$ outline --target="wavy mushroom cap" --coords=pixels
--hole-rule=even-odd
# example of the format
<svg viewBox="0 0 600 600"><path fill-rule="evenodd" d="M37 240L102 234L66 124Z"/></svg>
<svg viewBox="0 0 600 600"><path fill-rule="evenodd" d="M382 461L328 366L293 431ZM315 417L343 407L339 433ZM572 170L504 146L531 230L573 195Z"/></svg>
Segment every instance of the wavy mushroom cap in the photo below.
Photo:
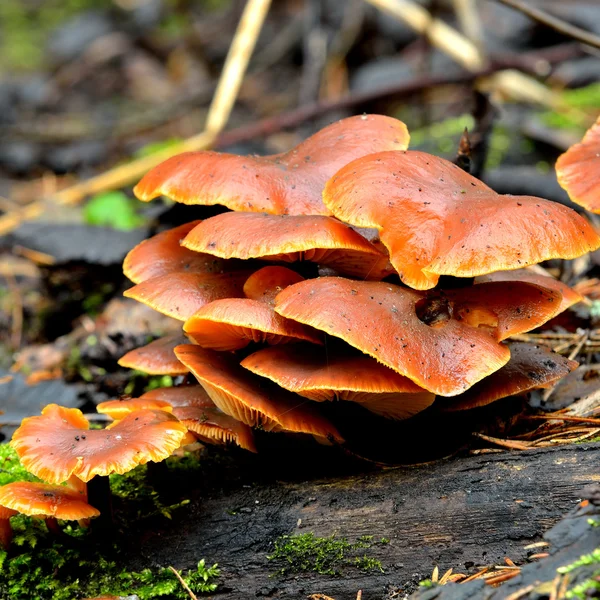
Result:
<svg viewBox="0 0 600 600"><path fill-rule="evenodd" d="M86 482L96 475L103 476L115 473L121 474L149 461L159 462L168 457L178 447L187 430L174 416L166 412L147 410L131 413L109 430L89 430L89 423L80 411L51 404L43 408L42 415L26 418L14 434L11 443L24 467L34 475L50 483L56 484L66 481L73 475Z"/></svg>
<svg viewBox="0 0 600 600"><path fill-rule="evenodd" d="M385 150L403 150L408 146L409 136L407 128L401 121L381 115L362 115L341 120L323 129L286 153L262 157L233 155L214 152L187 152L171 158L151 170L133 190L140 200L147 201L162 195L185 204L224 205L232 210L266 212L273 214L329 214L322 201L321 194L326 181L344 165L361 156Z"/></svg>
<svg viewBox="0 0 600 600"><path fill-rule="evenodd" d="M557 291L563 296L557 314L558 314L584 299L578 292L562 282L552 277L534 272L528 269L519 269L510 271L501 271L477 277L475 281L476 284L497 281L520 281L532 283L541 287Z"/></svg>
<svg viewBox="0 0 600 600"><path fill-rule="evenodd" d="M161 313L179 320L185 321L204 305L221 298L241 297L243 293L243 284L250 274L247 270L220 274L202 273L171 273L149 279L125 291L124 296L134 299Z"/></svg>
<svg viewBox="0 0 600 600"><path fill-rule="evenodd" d="M380 232L381 241L389 251L391 262L403 282L413 288L425 290L435 287L441 274L462 277L478 276L500 270L516 269L553 258L575 258L600 247L600 238L588 222L574 211L562 205L535 197L500 195L449 161L421 152L408 151L404 152L384 152L363 157L342 168L326 185L323 196L325 204L338 219L359 227L376 227Z"/></svg>
<svg viewBox="0 0 600 600"><path fill-rule="evenodd" d="M213 254L219 258L256 259L286 262L310 261L332 268L339 272L356 278L379 280L393 272L387 255L350 227L331 217L314 215L273 215L262 213L240 212L229 212L207 219L194 228L182 242L185 247L198 252Z"/></svg>
<svg viewBox="0 0 600 600"><path fill-rule="evenodd" d="M173 351L176 346L188 342L184 335L172 335L160 338L144 346L135 349L125 354L119 359L118 364L123 367L142 371L151 375L181 375L189 372L187 368L178 361Z"/></svg>
<svg viewBox="0 0 600 600"><path fill-rule="evenodd" d="M142 410L152 410L156 411L161 410L172 413L172 405L163 400L140 397L138 398L122 398L106 401L99 404L96 407L97 412L101 414L105 414L116 421L120 421L126 416L134 412Z"/></svg>
<svg viewBox="0 0 600 600"><path fill-rule="evenodd" d="M182 345L175 350L179 359L187 365L217 406L224 412L251 427L260 427L267 431L285 431L311 434L318 437L341 442L342 438L333 425L318 413L315 407L309 406L303 398L280 389L265 387L260 378L256 378L237 363L234 358L192 345Z"/></svg>
<svg viewBox="0 0 600 600"><path fill-rule="evenodd" d="M483 284L464 289L424 293L382 282L358 282L341 278L325 277L299 283L289 287L277 296L275 311L286 317L306 324L339 338L431 392L446 396L459 394L506 364L511 356L509 350L498 342L509 336L535 328L555 315L560 303L560 293L522 282L503 282Z"/></svg>
<svg viewBox="0 0 600 600"><path fill-rule="evenodd" d="M440 406L444 411L454 411L471 409L487 405L502 398L525 393L533 389L549 387L577 367L578 363L562 356L543 346L526 343L513 342L508 344L511 355L509 362L503 367L484 380L476 384L464 393L451 399L441 399Z"/></svg>
<svg viewBox="0 0 600 600"><path fill-rule="evenodd" d="M371 357L348 352L337 349L329 350L303 346L265 348L252 354L241 362L241 366L256 374L269 379L285 389L315 401L331 401L337 399L358 403L368 410L389 418L404 419L411 417L431 405L435 397L432 393L421 388L409 379L381 364Z"/></svg>
<svg viewBox="0 0 600 600"><path fill-rule="evenodd" d="M123 271L126 277L137 284L151 278L175 272L220 273L229 269L226 261L217 258L212 255L193 252L183 247L179 244L191 230L202 221L196 220L163 232L143 241L132 249L127 255L123 264Z"/></svg>
<svg viewBox="0 0 600 600"><path fill-rule="evenodd" d="M158 388L147 392L142 395L139 400L155 401L168 403L172 407L192 406L203 407L212 407L216 405L201 385L184 385L182 386Z"/></svg>
<svg viewBox="0 0 600 600"><path fill-rule="evenodd" d="M588 210L596 213L600 212L600 116L596 122L586 133L581 142L572 146L557 159L556 166L557 178L560 185L568 194L571 200Z"/></svg>
<svg viewBox="0 0 600 600"><path fill-rule="evenodd" d="M284 344L297 342L302 340L320 344L322 335L311 328L283 317L274 312L273 308L276 295L290 285L305 280L300 275L284 267L273 266L264 268L251 275L244 285L244 293L249 297L217 300L203 307L185 322L184 330L191 340L203 347L224 351L241 349L251 342L274 344Z"/></svg>
<svg viewBox="0 0 600 600"><path fill-rule="evenodd" d="M87 503L86 493L78 492L66 486L29 482L14 482L0 487L0 505L25 515L44 518L54 518L64 520L78 520L96 517L101 514L97 509Z"/></svg>

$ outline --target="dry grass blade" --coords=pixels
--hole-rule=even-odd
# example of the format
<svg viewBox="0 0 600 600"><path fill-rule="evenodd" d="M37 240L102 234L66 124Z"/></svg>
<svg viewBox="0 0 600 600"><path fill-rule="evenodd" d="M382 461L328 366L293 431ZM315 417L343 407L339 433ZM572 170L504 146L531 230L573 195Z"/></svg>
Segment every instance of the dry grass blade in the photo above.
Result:
<svg viewBox="0 0 600 600"><path fill-rule="evenodd" d="M188 594L192 600L198 600L197 596L196 596L183 579L179 573L174 567L170 566L168 568L172 571Z"/></svg>
<svg viewBox="0 0 600 600"><path fill-rule="evenodd" d="M467 583L476 579L478 579L484 576L490 569L490 567L484 567L483 569L461 581L461 583Z"/></svg>
<svg viewBox="0 0 600 600"><path fill-rule="evenodd" d="M496 585L512 579L520 574L520 570L509 570L505 569L499 574L492 574L488 577L484 576L485 583L488 585Z"/></svg>
<svg viewBox="0 0 600 600"><path fill-rule="evenodd" d="M518 600L526 595L535 588L535 584L530 584L524 588L520 589L506 597L506 599L504 600Z"/></svg>
<svg viewBox="0 0 600 600"><path fill-rule="evenodd" d="M548 552L545 552L541 553L537 553L530 556L529 555L529 560L535 560L545 558L549 556L549 554Z"/></svg>
<svg viewBox="0 0 600 600"><path fill-rule="evenodd" d="M436 565L433 570L431 577L432 584L433 583L438 583L439 577L439 569L437 565Z"/></svg>
<svg viewBox="0 0 600 600"><path fill-rule="evenodd" d="M479 433L474 433L473 435L483 440L497 445L508 449L519 450L526 450L531 447L531 443L512 440L505 440Z"/></svg>

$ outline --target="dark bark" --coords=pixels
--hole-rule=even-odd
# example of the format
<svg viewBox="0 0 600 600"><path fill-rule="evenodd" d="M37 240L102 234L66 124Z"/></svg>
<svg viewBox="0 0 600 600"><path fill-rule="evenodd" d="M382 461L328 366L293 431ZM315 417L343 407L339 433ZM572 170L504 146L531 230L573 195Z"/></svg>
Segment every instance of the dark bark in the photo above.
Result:
<svg viewBox="0 0 600 600"><path fill-rule="evenodd" d="M436 564L442 573L451 566L457 572L473 573L478 565L503 564L506 555L518 564L526 563L528 551L523 547L541 540L544 533L578 503L583 486L599 479L600 443L514 453L505 453L444 460L422 466L392 469L332 479L297 483L264 483L246 486L193 501L189 511L176 515L168 530L154 533L143 541L141 551L148 564L171 564L178 568L191 568L203 557L209 563L218 562L223 572L215 598L245 598L262 597L298 599L320 592L338 600L354 600L361 589L363 600L396 598L414 590L418 581L429 577ZM374 570L364 571L352 566L340 566L341 577L324 576L311 572L269 577L283 565L267 559L279 535L309 533L319 536L337 535L353 542L362 536L373 536L374 542L388 537L390 544L375 543L363 553L381 561L385 573Z"/></svg>

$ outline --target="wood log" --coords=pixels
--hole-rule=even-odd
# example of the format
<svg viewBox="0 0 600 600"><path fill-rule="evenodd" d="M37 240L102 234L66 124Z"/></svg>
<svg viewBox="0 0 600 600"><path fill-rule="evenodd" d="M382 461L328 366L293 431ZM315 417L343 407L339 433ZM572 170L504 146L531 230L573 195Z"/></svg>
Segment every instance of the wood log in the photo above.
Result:
<svg viewBox="0 0 600 600"><path fill-rule="evenodd" d="M401 598L416 589L419 581L429 577L436 565L442 573L451 567L456 572L475 573L477 566L503 564L506 556L519 565L526 564L529 551L524 547L541 540L544 533L579 502L584 485L600 481L600 443L593 443L527 451L452 458L420 466L396 468L310 481L251 483L260 471L260 459L253 463L252 473L245 473L238 487L194 499L188 509L175 515L169 529L147 535L141 546L142 565L169 564L181 569L194 567L201 557L221 567L220 587L213 597L237 599L258 597L298 599L321 593L336 600L355 600L362 589L362 600ZM310 533L320 537L346 538L350 543L370 539L362 554L381 562L382 571L375 567L366 570L343 560L336 565L337 576L325 575L311 571L274 576L286 563L268 559L281 535Z"/></svg>

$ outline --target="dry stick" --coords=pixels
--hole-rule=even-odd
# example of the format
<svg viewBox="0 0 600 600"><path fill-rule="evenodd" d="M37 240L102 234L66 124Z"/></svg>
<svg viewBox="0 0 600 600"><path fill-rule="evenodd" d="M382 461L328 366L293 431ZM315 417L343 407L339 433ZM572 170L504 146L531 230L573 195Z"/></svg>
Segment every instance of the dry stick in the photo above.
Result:
<svg viewBox="0 0 600 600"><path fill-rule="evenodd" d="M411 0L365 0L369 3L403 21L420 34L427 36L431 44L438 48L464 67L472 71L483 68L485 61L475 45L464 36L441 20L432 17L426 9ZM532 78L512 69L495 74L491 83L491 88L517 100L544 104L553 107L561 107L560 96Z"/></svg>
<svg viewBox="0 0 600 600"><path fill-rule="evenodd" d="M571 38L596 48L600 48L600 38L592 33L568 23L544 11L529 5L519 0L496 0L496 1L512 8L549 27Z"/></svg>
<svg viewBox="0 0 600 600"><path fill-rule="evenodd" d="M482 57L485 57L485 46L483 36L481 23L477 8L477 0L454 0L454 10L462 30L465 35L475 46Z"/></svg>
<svg viewBox="0 0 600 600"><path fill-rule="evenodd" d="M184 580L179 573L174 567L170 566L168 568L173 572L183 587L187 592L192 600L198 600L197 596L192 591Z"/></svg>

